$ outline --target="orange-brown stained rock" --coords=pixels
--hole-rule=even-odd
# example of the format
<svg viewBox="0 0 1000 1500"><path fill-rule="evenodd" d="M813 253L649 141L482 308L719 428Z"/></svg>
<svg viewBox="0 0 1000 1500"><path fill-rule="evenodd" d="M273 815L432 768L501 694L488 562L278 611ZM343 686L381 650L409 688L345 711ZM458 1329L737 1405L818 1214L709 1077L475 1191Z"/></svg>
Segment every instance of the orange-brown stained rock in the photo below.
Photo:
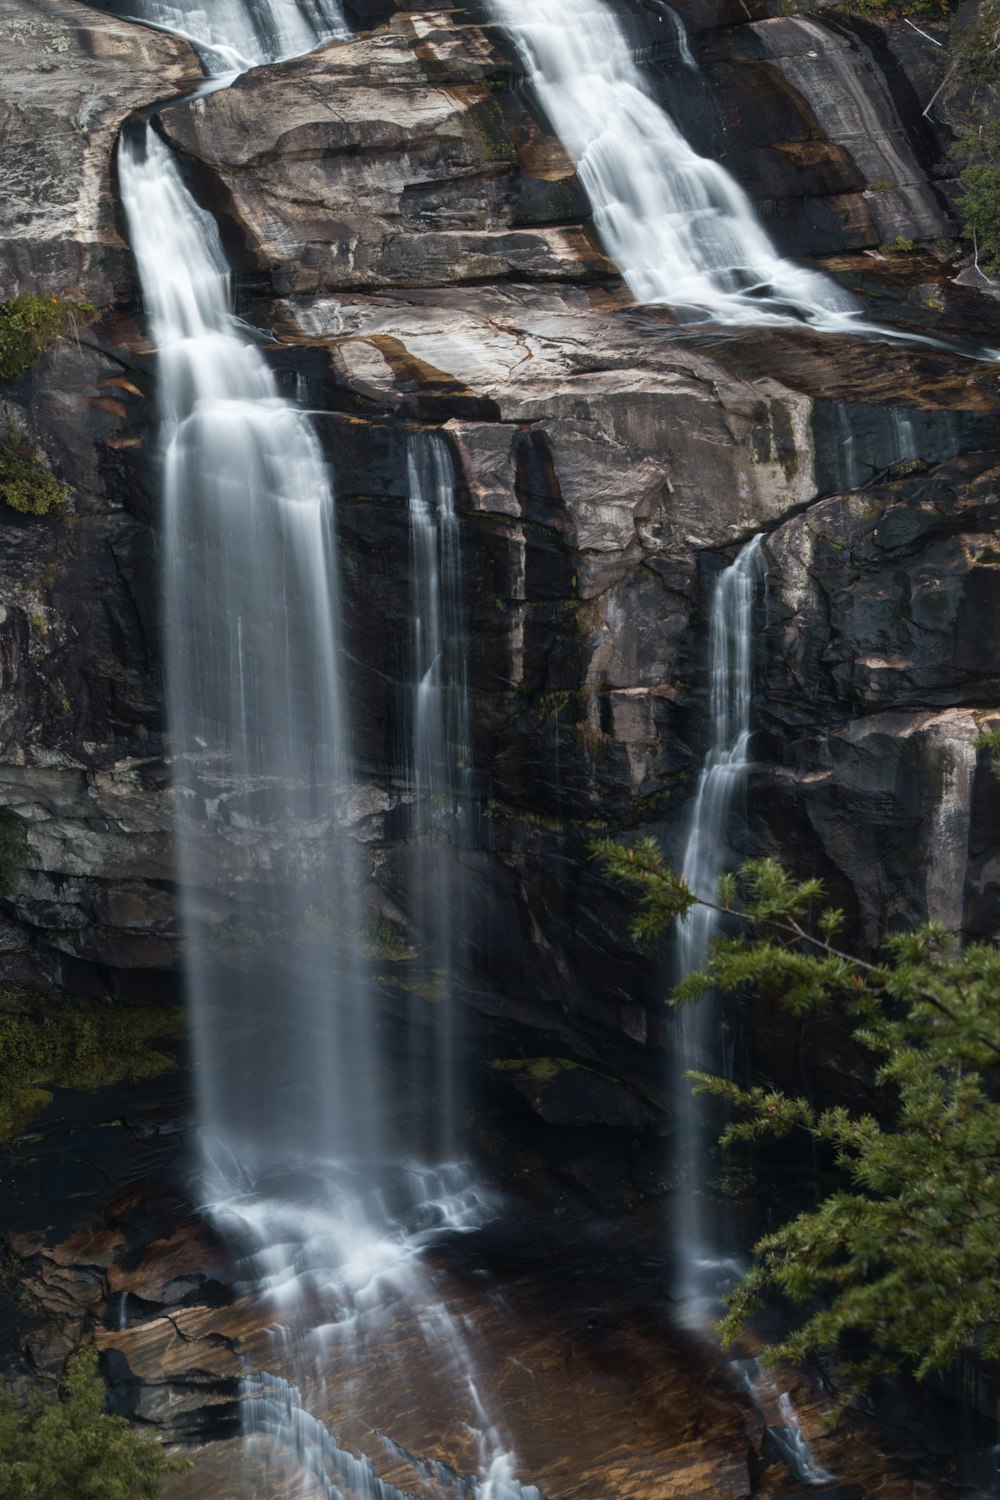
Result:
<svg viewBox="0 0 1000 1500"><path fill-rule="evenodd" d="M246 1371L268 1372L303 1385L307 1407L349 1452L368 1455L380 1476L417 1500L439 1500L439 1490L415 1464L434 1459L462 1476L479 1469L467 1387L468 1370L449 1345L426 1335L441 1308L465 1330L480 1390L505 1443L518 1455L518 1477L551 1500L740 1500L752 1494L771 1500L803 1492L776 1463L751 1483L749 1457L760 1452L765 1423L778 1426L777 1390L789 1388L815 1457L857 1500L934 1500L939 1490L916 1483L880 1451L872 1434L855 1421L832 1426L822 1400L803 1379L784 1371L758 1409L736 1383L712 1344L671 1329L656 1278L643 1288L623 1281L613 1242L582 1224L516 1267L487 1276L460 1271L442 1251L426 1261L410 1295L382 1299L386 1314L373 1337L352 1344L331 1339L316 1372L325 1394L308 1391L309 1366L274 1329L309 1331L330 1309L305 1303L295 1310L248 1295L225 1307L179 1306L120 1331L99 1331L100 1348L122 1355L138 1385L138 1417L167 1431L198 1431L207 1422L232 1418ZM225 1280L218 1241L211 1231L190 1218L136 1256L119 1229L84 1230L54 1247L41 1236L16 1236L8 1242L30 1267L30 1289L50 1314L50 1326L31 1335L30 1350L40 1367L55 1372L84 1329L84 1317L99 1320L124 1290L149 1304L207 1276ZM268 1465L268 1439L245 1448L235 1439L193 1448L194 1468L165 1482L162 1500L314 1500L309 1481L291 1483ZM655 1256L659 1224L624 1232L633 1248Z"/></svg>
<svg viewBox="0 0 1000 1500"><path fill-rule="evenodd" d="M214 1262L218 1257L217 1246L201 1225L183 1224L168 1239L155 1241L150 1244L139 1263L127 1269L118 1264L109 1266L107 1281L110 1295L130 1294L149 1302L176 1303L180 1298L177 1291L181 1282L193 1285L210 1273Z"/></svg>

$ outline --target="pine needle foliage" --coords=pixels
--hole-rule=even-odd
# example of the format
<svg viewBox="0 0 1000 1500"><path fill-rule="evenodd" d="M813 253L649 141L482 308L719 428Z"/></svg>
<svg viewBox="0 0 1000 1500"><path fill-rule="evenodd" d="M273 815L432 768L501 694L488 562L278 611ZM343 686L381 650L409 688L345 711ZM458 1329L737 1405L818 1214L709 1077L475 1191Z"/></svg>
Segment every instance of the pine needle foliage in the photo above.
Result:
<svg viewBox="0 0 1000 1500"><path fill-rule="evenodd" d="M753 1267L731 1293L720 1331L725 1343L732 1344L764 1299L783 1298L797 1310L792 1330L767 1348L766 1361L800 1361L817 1349L835 1357L847 1390L860 1389L878 1374L908 1370L920 1379L974 1350L987 1359L1000 1355L1000 949L988 942L961 949L938 924L889 939L878 963L858 959L838 944L844 914L825 904L820 881L797 881L773 858L744 863L738 875L723 876L714 908L736 925L736 935L717 939L703 970L676 987L673 1004L690 1003L709 989L753 994L781 1002L796 1017L847 1016L856 1040L869 1054L880 1099L877 1116L840 1105L824 1109L765 1085L746 1087L713 1075L691 1074L695 1089L727 1102L733 1116L721 1139L725 1146L804 1132L833 1154L840 1182L827 1198L757 1242ZM639 889L641 906L633 933L645 939L663 931L697 902L651 841L629 851L606 841L594 849L606 873Z"/></svg>
<svg viewBox="0 0 1000 1500"><path fill-rule="evenodd" d="M160 1444L152 1437L136 1432L123 1417L104 1414L105 1388L97 1372L98 1352L91 1346L69 1359L61 1395L39 1395L25 1409L19 1409L11 1394L0 1391L0 1500L157 1500L161 1475L190 1467L184 1463L169 1460Z"/></svg>

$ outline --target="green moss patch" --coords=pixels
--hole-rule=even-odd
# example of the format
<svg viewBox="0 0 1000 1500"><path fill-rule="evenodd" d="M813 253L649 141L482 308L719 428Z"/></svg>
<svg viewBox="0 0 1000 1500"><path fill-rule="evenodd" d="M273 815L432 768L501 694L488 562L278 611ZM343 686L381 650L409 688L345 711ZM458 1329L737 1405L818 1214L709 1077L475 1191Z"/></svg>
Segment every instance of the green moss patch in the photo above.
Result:
<svg viewBox="0 0 1000 1500"><path fill-rule="evenodd" d="M13 815L5 812L0 814L0 897L8 897L16 887L18 874L27 862L31 851L25 826L22 821Z"/></svg>
<svg viewBox="0 0 1000 1500"><path fill-rule="evenodd" d="M359 924L353 925L340 916L333 916L310 907L296 926L253 927L232 918L207 936L207 945L222 956L236 956L251 951L280 948L290 944L336 948L354 952L367 961L398 962L412 960L414 949L386 918L374 915L364 916Z"/></svg>
<svg viewBox="0 0 1000 1500"><path fill-rule="evenodd" d="M28 434L13 424L9 424L0 434L0 501L20 513L36 516L62 515L66 511L68 490L57 480L41 461L38 448Z"/></svg>
<svg viewBox="0 0 1000 1500"><path fill-rule="evenodd" d="M74 326L76 319L91 316L94 310L89 305L74 303L60 298L25 294L0 302L0 381L13 381L37 362L58 337Z"/></svg>
<svg viewBox="0 0 1000 1500"><path fill-rule="evenodd" d="M0 985L0 1140L8 1140L37 1121L49 1101L48 1085L83 1090L162 1075L174 1069L174 1059L158 1045L181 1034L184 1014L180 1007L130 1008L102 1002L73 999L60 994L26 991L14 986Z"/></svg>
<svg viewBox="0 0 1000 1500"><path fill-rule="evenodd" d="M911 15L933 20L946 20L949 14L947 0L912 0L911 4L902 0L842 0L841 9L848 13L875 20L892 20L903 15ZM796 7L795 14L803 13Z"/></svg>
<svg viewBox="0 0 1000 1500"><path fill-rule="evenodd" d="M379 974L375 976L378 983L393 987L417 998L427 1004L436 1005L444 1003L448 997L447 973L442 969L434 969L420 974Z"/></svg>
<svg viewBox="0 0 1000 1500"><path fill-rule="evenodd" d="M572 1060L563 1058L536 1058L534 1059L496 1059L488 1065L494 1070L500 1072L524 1072L537 1081L549 1081L563 1073L577 1069L580 1065Z"/></svg>

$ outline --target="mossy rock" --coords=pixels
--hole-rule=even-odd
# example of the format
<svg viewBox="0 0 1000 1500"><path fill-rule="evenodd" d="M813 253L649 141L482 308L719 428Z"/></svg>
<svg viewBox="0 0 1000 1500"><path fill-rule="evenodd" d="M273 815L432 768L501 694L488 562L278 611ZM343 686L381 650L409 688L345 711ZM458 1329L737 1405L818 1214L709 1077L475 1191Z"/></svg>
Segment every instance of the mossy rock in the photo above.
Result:
<svg viewBox="0 0 1000 1500"><path fill-rule="evenodd" d="M578 1068L579 1064L572 1060L563 1058L542 1058L522 1059L495 1059L488 1065L497 1072L520 1072L537 1081L550 1081L562 1073Z"/></svg>
<svg viewBox="0 0 1000 1500"><path fill-rule="evenodd" d="M63 515L67 508L68 489L41 462L37 447L26 433L9 425L0 442L0 500L12 509L22 514L41 517Z"/></svg>
<svg viewBox="0 0 1000 1500"><path fill-rule="evenodd" d="M26 865L31 851L25 826L20 819L10 813L0 813L0 897L9 896L15 888L18 874Z"/></svg>
<svg viewBox="0 0 1000 1500"><path fill-rule="evenodd" d="M43 297L32 294L25 294L0 302L0 382L14 381L26 370L32 367L61 334L73 325L76 317L88 317L95 311L86 304L78 304L54 296Z"/></svg>

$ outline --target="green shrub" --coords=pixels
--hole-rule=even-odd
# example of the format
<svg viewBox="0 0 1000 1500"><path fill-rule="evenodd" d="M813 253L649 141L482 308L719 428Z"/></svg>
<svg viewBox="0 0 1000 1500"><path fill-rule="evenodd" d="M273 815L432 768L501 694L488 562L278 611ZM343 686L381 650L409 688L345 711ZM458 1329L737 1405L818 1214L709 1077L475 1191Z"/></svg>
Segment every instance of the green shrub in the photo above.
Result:
<svg viewBox="0 0 1000 1500"><path fill-rule="evenodd" d="M833 1159L838 1179L824 1198L757 1241L754 1264L732 1290L720 1329L725 1345L737 1338L764 1298L779 1298L794 1315L793 1327L762 1350L762 1359L801 1361L818 1349L833 1357L847 1393L878 1376L908 1370L920 1378L951 1367L973 1350L989 1361L1000 1357L1000 1106L995 1088L1000 1057L1000 946L982 941L962 949L938 923L889 938L878 963L861 959L840 945L845 913L825 904L820 880L797 881L773 859L751 861L720 879L714 903L701 901L666 864L654 839L629 849L604 839L593 847L605 870L634 889L640 902L632 933L654 938L697 905L710 905L733 924L733 935L716 937L702 968L674 988L674 1004L694 1003L710 991L750 995L785 1008L801 1025L843 1016L870 1063L880 1098L879 1116L857 1107L848 1086L844 1101L824 1109L759 1079L745 1087L729 1078L691 1072L694 1089L722 1101L733 1112L721 1142L743 1146L795 1134ZM980 742L995 757L1000 739L996 732Z"/></svg>
<svg viewBox="0 0 1000 1500"><path fill-rule="evenodd" d="M0 302L0 381L13 381L34 364L56 339L70 327L76 314L87 317L93 310L88 305L72 303L54 296L48 297L25 294Z"/></svg>
<svg viewBox="0 0 1000 1500"><path fill-rule="evenodd" d="M908 253L913 251L915 247L915 243L912 239L898 234L894 241L884 243L881 247L882 253Z"/></svg>
<svg viewBox="0 0 1000 1500"><path fill-rule="evenodd" d="M157 1440L135 1431L123 1417L105 1414L105 1388L98 1374L98 1352L91 1346L68 1360L62 1394L39 1395L25 1408L20 1410L9 1393L0 1391L0 1500L157 1500L161 1475L190 1467L185 1463L169 1460Z"/></svg>
<svg viewBox="0 0 1000 1500"><path fill-rule="evenodd" d="M1000 0L988 0L981 7L977 16L970 24L966 24L953 38L952 49L960 78L966 83L982 83L997 79L1000 60Z"/></svg>
<svg viewBox="0 0 1000 1500"><path fill-rule="evenodd" d="M28 434L11 423L0 439L0 501L20 513L36 516L61 515L66 511L68 491L41 462L37 447Z"/></svg>
<svg viewBox="0 0 1000 1500"><path fill-rule="evenodd" d="M976 162L966 167L961 174L963 193L959 201L966 238L972 238L981 267L991 274L1000 274L1000 160Z"/></svg>
<svg viewBox="0 0 1000 1500"><path fill-rule="evenodd" d="M1000 123L987 117L969 125L952 149L952 154L962 166L960 180L963 189L959 204L964 239L972 242L981 266L990 273L1000 271Z"/></svg>

